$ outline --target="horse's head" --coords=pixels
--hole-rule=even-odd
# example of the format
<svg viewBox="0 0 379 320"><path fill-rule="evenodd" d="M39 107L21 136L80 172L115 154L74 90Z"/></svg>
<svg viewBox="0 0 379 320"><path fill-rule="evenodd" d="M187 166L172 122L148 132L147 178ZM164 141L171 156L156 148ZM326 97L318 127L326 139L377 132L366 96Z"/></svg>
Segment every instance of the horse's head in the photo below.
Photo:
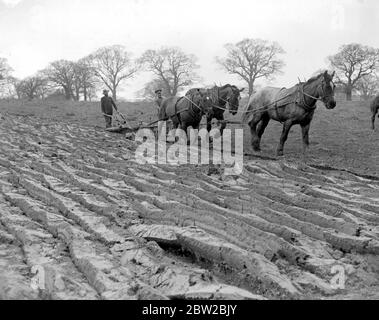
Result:
<svg viewBox="0 0 379 320"><path fill-rule="evenodd" d="M336 101L334 96L335 86L333 82L333 78L335 74L335 72L331 73L333 74L328 74L328 71L325 71L320 77L320 84L318 88L318 92L317 93L320 98L320 99L324 104L327 109L334 109L336 106Z"/></svg>
<svg viewBox="0 0 379 320"><path fill-rule="evenodd" d="M227 99L229 106L229 112L233 115L237 114L239 107L239 102L241 98L240 93L245 89L239 89L235 86L230 86L230 90L231 90L230 94L229 94Z"/></svg>
<svg viewBox="0 0 379 320"><path fill-rule="evenodd" d="M203 114L210 115L213 113L213 105L211 97L209 90L205 89L194 89L196 90L191 90L193 94L192 98L194 103L198 106L199 106Z"/></svg>
<svg viewBox="0 0 379 320"><path fill-rule="evenodd" d="M199 89L199 91L201 99L201 106L203 110L203 113L207 115L212 115L213 113L213 106L212 97L210 91L206 89Z"/></svg>

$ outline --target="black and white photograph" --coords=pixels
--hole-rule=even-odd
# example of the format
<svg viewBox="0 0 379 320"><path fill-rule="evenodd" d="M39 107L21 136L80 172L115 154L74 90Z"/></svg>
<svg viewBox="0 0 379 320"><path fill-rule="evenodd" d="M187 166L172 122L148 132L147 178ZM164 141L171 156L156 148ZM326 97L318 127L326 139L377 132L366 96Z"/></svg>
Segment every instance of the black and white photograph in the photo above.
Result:
<svg viewBox="0 0 379 320"><path fill-rule="evenodd" d="M110 300L138 302L138 308L129 309L130 319L218 317L228 319L241 314L241 300L258 305L268 300L379 300L379 2L375 0L190 0L0 0L0 300Z"/></svg>

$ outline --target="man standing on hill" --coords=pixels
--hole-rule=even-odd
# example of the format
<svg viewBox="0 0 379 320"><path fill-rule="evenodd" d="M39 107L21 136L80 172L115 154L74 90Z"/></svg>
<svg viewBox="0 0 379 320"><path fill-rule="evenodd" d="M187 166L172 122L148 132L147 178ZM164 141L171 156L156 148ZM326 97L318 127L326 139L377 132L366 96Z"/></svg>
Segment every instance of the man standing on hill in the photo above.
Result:
<svg viewBox="0 0 379 320"><path fill-rule="evenodd" d="M113 108L114 107L116 111L118 111L117 107L115 103L112 98L108 96L108 90L103 90L103 92L104 96L101 99L101 110L105 118L106 126L106 128L108 128L112 126L112 122Z"/></svg>

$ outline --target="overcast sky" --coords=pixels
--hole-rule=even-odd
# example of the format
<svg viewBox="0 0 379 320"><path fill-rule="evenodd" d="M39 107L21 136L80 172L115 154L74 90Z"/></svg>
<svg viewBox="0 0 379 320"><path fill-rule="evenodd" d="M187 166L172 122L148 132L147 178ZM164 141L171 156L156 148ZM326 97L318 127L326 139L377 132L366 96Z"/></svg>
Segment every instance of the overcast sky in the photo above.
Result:
<svg viewBox="0 0 379 320"><path fill-rule="evenodd" d="M214 62L214 57L225 55L224 44L231 42L237 42L245 38L260 38L278 42L286 52L283 58L286 64L283 75L277 77L270 85L283 86L292 86L299 78L308 77L321 68L327 67L325 57L335 53L342 44L353 42L379 47L379 1L374 0L185 0L9 0L0 0L0 56L7 58L17 77L25 77L45 67L49 62L59 59L76 60L105 45L122 44L137 57L146 49L154 49L163 46L179 46L186 52L194 54L198 57L201 68L199 72L203 79L203 84L224 83L243 84L234 76L225 74ZM126 83L121 96L132 99L135 94L152 75L143 74ZM263 81L261 85L268 84Z"/></svg>

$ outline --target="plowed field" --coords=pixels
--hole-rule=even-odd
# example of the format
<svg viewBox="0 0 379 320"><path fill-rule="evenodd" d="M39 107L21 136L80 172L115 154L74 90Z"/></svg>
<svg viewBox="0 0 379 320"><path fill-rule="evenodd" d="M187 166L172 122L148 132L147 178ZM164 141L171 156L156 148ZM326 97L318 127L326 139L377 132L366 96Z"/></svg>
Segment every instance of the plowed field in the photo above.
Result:
<svg viewBox="0 0 379 320"><path fill-rule="evenodd" d="M244 171L240 176L226 177L206 166L140 165L134 159L135 142L116 134L111 134L94 127L27 116L5 114L0 123L0 299L199 299L348 299L352 298L379 299L379 179L374 175L362 175L345 170L292 160L288 158L276 159L249 157L245 158ZM336 288L333 278L343 271L344 286ZM38 278L38 287L33 286Z"/></svg>

